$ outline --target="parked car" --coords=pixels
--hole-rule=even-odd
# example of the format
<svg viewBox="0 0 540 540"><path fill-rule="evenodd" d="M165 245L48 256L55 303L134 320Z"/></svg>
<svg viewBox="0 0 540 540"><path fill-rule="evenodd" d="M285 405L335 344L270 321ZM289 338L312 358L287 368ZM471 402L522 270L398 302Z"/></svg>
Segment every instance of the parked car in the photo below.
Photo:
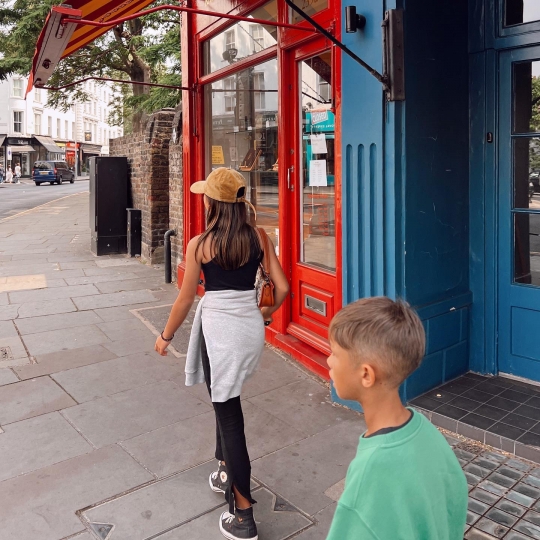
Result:
<svg viewBox="0 0 540 540"><path fill-rule="evenodd" d="M34 164L32 177L37 187L42 183L47 182L51 184L51 185L55 183L60 184L65 181L69 181L74 184L75 178L74 172L65 161L36 161Z"/></svg>

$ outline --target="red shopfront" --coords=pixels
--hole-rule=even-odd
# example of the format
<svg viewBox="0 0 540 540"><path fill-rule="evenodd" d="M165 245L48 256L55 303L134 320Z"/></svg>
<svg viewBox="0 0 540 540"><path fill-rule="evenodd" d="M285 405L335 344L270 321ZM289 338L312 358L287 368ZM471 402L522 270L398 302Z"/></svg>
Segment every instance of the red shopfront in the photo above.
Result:
<svg viewBox="0 0 540 540"><path fill-rule="evenodd" d="M281 0L266 2L247 2L235 8L227 0L198 0L193 7L268 21L268 25L246 21L239 22L185 13L182 17L183 84L193 90L183 92L184 190L184 245L204 228L204 212L201 199L189 193L189 185L205 177L214 168L222 166L236 168L246 177L249 199L257 210L257 225L264 228L272 239L291 286L291 294L267 331L267 340L288 352L320 375L327 376L326 357L329 353L328 326L333 314L341 307L341 225L340 54L325 38L315 32ZM317 0L301 7L324 27L333 29L339 39L339 4L329 0ZM272 22L296 24L299 28L276 28ZM179 266L179 283L184 269Z"/></svg>

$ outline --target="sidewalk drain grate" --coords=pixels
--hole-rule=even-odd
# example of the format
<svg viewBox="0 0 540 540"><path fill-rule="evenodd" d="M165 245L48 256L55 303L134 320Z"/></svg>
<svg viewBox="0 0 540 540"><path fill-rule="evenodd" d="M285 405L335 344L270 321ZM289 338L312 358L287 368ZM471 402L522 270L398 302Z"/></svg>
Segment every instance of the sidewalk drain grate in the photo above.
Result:
<svg viewBox="0 0 540 540"><path fill-rule="evenodd" d="M89 523L89 525L92 530L100 539L104 540L108 540L113 529L114 529L114 525L110 524L98 523Z"/></svg>
<svg viewBox="0 0 540 540"><path fill-rule="evenodd" d="M13 355L11 351L10 347L0 347L0 360L11 360L13 359Z"/></svg>

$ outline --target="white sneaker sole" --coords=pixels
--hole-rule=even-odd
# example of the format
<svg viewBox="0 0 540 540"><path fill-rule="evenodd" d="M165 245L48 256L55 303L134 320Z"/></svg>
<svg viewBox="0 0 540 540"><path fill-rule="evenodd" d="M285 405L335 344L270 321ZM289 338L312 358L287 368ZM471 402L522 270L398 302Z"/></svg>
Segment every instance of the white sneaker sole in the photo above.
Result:
<svg viewBox="0 0 540 540"><path fill-rule="evenodd" d="M229 540L239 540L239 539L223 529L222 523L222 519L223 513L220 517L219 528L222 535ZM255 536L246 540L258 540L258 535Z"/></svg>
<svg viewBox="0 0 540 540"><path fill-rule="evenodd" d="M210 487L213 492L218 493L225 494L225 491L219 488L214 486L212 482L212 474L214 473L211 473L209 477L209 483Z"/></svg>

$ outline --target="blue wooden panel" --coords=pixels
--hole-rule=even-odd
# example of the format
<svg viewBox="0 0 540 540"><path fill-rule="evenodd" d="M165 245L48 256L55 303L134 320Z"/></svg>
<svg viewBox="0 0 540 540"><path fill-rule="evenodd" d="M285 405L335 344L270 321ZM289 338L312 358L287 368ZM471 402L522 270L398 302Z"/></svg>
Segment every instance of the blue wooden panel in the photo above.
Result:
<svg viewBox="0 0 540 540"><path fill-rule="evenodd" d="M540 312L536 310L520 308L513 306L511 312L511 354L540 362ZM540 373L540 363L537 368ZM538 379L538 375L536 375L535 379Z"/></svg>
<svg viewBox="0 0 540 540"><path fill-rule="evenodd" d="M427 355L449 347L458 343L461 337L461 310L455 310L446 314L427 320Z"/></svg>
<svg viewBox="0 0 540 540"><path fill-rule="evenodd" d="M359 412L363 412L362 408L358 402L349 400L341 400L337 394L334 387L332 380L330 384L331 393L331 397L332 401L340 404L351 409Z"/></svg>
<svg viewBox="0 0 540 540"><path fill-rule="evenodd" d="M443 379L445 382L453 379L469 371L469 345L468 341L462 341L456 345L447 349L445 352L444 357Z"/></svg>
<svg viewBox="0 0 540 540"><path fill-rule="evenodd" d="M405 398L407 401L439 385L443 382L444 352L439 350L439 352L426 356L418 369L408 378L404 384L405 390Z"/></svg>
<svg viewBox="0 0 540 540"><path fill-rule="evenodd" d="M468 125L468 53L467 42L463 37L468 32L468 6L465 0L450 2L427 2L423 0L411 0L407 2L406 21L405 65L407 95L406 106L406 297L412 305L424 305L468 291L468 162L469 148Z"/></svg>

